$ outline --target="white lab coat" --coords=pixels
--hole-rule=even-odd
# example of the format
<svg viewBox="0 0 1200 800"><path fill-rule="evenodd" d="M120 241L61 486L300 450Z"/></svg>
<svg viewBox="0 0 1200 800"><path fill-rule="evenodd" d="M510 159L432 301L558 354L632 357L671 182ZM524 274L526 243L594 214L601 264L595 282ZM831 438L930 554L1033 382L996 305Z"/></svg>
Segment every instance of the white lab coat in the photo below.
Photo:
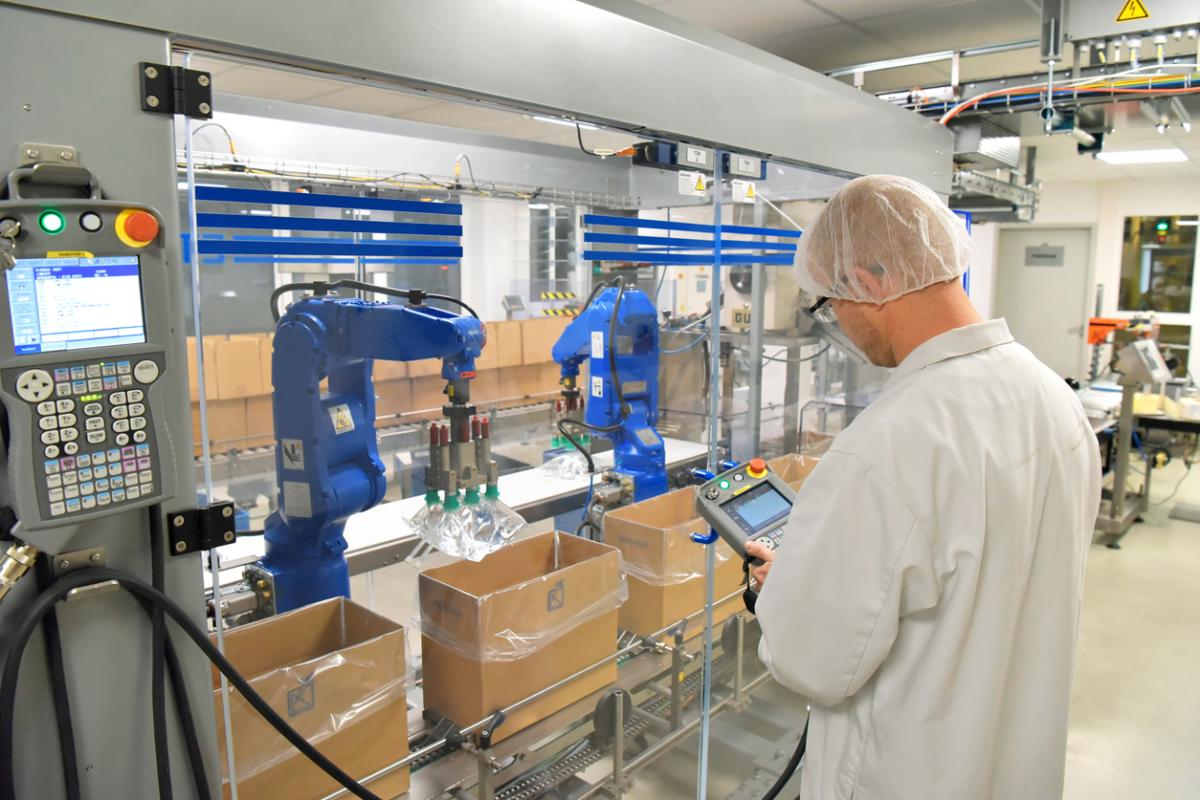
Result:
<svg viewBox="0 0 1200 800"><path fill-rule="evenodd" d="M1013 340L1004 320L994 320L947 332L919 346L895 369L881 395L836 440L799 493L779 552L756 605L763 636L759 654L780 683L811 699L813 704L801 800L1046 800L1061 798L1070 696L1086 557L1101 496L1098 446L1080 403L1065 383Z"/></svg>

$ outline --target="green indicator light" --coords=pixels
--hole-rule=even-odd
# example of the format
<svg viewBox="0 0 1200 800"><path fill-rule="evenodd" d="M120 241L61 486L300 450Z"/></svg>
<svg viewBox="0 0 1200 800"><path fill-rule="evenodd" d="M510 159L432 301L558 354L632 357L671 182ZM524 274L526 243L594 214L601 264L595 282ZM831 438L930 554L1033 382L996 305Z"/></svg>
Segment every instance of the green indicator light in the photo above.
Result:
<svg viewBox="0 0 1200 800"><path fill-rule="evenodd" d="M729 480L721 480L719 483L719 487L723 490L729 489L730 485Z"/></svg>
<svg viewBox="0 0 1200 800"><path fill-rule="evenodd" d="M56 235L62 232L66 226L65 219L62 214L54 210L45 210L39 217L39 225L44 232L50 235Z"/></svg>
<svg viewBox="0 0 1200 800"><path fill-rule="evenodd" d="M1166 220L1159 220L1155 228L1160 232L1167 232L1169 229L1169 222Z"/></svg>

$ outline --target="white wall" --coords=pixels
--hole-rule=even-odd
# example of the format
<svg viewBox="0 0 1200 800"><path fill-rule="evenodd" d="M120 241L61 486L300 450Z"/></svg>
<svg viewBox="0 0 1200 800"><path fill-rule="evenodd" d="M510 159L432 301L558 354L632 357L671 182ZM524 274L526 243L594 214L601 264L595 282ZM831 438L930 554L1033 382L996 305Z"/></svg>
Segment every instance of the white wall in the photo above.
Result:
<svg viewBox="0 0 1200 800"><path fill-rule="evenodd" d="M1160 216L1195 215L1200 212L1200 179L1163 177L1128 180L1073 182L1049 182L1044 185L1038 212L1032 224L1046 227L1084 226L1092 229L1091 257L1092 275L1087 289L1089 298L1094 297L1097 284L1103 287L1102 314L1108 316L1129 316L1131 312L1120 312L1117 308L1125 218L1132 216ZM1158 314L1162 324L1192 325L1193 339L1189 368L1195 374L1200 374L1200 330L1200 270L1194 277L1192 307L1189 313Z"/></svg>

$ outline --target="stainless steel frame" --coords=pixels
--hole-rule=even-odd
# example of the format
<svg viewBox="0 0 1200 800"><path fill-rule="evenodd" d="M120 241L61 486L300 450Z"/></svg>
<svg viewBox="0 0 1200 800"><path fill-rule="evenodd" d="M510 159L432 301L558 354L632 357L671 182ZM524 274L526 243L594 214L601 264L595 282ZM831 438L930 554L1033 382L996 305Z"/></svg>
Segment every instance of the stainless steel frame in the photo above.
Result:
<svg viewBox="0 0 1200 800"><path fill-rule="evenodd" d="M544 3L539 0L406 0L371 0L354 4L355 18L347 18L345 5L317 0L260 0L256 3L119 0L45 0L17 4L166 33L176 45L229 53L313 69L335 77L357 77L495 102L515 109L565 115L620 128L758 154L824 171L850 175L894 171L925 183L943 194L949 191L952 136L948 130L800 66L628 0Z"/></svg>

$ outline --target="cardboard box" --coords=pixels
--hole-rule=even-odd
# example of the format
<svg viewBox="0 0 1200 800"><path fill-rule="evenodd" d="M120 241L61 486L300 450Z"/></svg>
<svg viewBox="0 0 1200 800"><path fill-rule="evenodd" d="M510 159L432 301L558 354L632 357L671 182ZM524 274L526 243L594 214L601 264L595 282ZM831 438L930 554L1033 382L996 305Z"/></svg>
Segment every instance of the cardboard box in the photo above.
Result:
<svg viewBox="0 0 1200 800"><path fill-rule="evenodd" d="M410 411L413 407L411 382L407 380L390 380L375 382L376 406L376 428L401 424L406 420L396 416Z"/></svg>
<svg viewBox="0 0 1200 800"><path fill-rule="evenodd" d="M227 339L217 339L212 342L212 369L215 376L217 399L224 400L257 396L265 393L262 380L263 374L261 358L261 339L250 336L238 336ZM205 341L205 361L209 362L209 341Z"/></svg>
<svg viewBox="0 0 1200 800"><path fill-rule="evenodd" d="M818 458L811 456L805 456L798 454L789 454L768 461L769 468L778 475L795 490L799 490L803 483L819 462Z"/></svg>
<svg viewBox="0 0 1200 800"><path fill-rule="evenodd" d="M563 317L552 317L526 320L521 323L522 341L522 363L528 365L552 362L552 348L572 319Z"/></svg>
<svg viewBox="0 0 1200 800"><path fill-rule="evenodd" d="M621 608L620 621L622 628L642 636L649 636L702 610L706 602L706 549L692 541L689 535L709 528L695 511L695 487L689 487L608 512L604 520L605 541L621 550L628 575L629 599ZM741 560L722 540L717 545L717 566L714 584L714 599L718 601L740 589L744 574ZM714 607L714 623L722 622L744 607L740 594ZM697 616L689 620L685 630L689 638L703 631L703 620Z"/></svg>
<svg viewBox="0 0 1200 800"><path fill-rule="evenodd" d="M471 381L471 395L472 401L482 408L485 405L491 405L500 399L500 370L483 370L478 373L476 378Z"/></svg>
<svg viewBox="0 0 1200 800"><path fill-rule="evenodd" d="M376 382L382 381L397 380L404 379L409 377L409 367L408 362L376 359L373 363L373 377Z"/></svg>
<svg viewBox="0 0 1200 800"><path fill-rule="evenodd" d="M292 726L347 773L358 778L370 774L408 755L408 740L403 627L343 598L335 598L230 630L224 636L226 656L253 687ZM341 787L277 734L235 690L229 690L239 796L261 800L319 798ZM378 796L390 799L408 790L409 772L403 768L366 785ZM222 717L219 675L214 667L212 674L217 718ZM224 753L224 728L218 724L218 751ZM223 779L225 797L230 795L227 775Z"/></svg>
<svg viewBox="0 0 1200 800"><path fill-rule="evenodd" d="M260 362L262 369L262 387L265 394L273 393L272 363L273 355L273 343L274 333L262 335L259 341L260 353Z"/></svg>
<svg viewBox="0 0 1200 800"><path fill-rule="evenodd" d="M202 339L205 374L205 394L207 400L217 400L217 382L215 370L215 360L216 356L215 343L219 337L206 337ZM187 351L190 400L194 403L199 401L199 364L194 337L187 337Z"/></svg>
<svg viewBox="0 0 1200 800"><path fill-rule="evenodd" d="M449 401L444 392L447 382L439 376L414 378L410 380L412 397L409 410L413 412L428 412L427 416L441 416L441 408Z"/></svg>
<svg viewBox="0 0 1200 800"><path fill-rule="evenodd" d="M521 322L517 321L486 322L487 340L483 352L477 362L477 368L481 370L519 366L522 362Z"/></svg>
<svg viewBox="0 0 1200 800"><path fill-rule="evenodd" d="M559 381L561 374L560 366L554 363L545 363L510 368L501 371L498 377L498 387L499 405L521 404L532 398L543 398L559 394L560 388Z"/></svg>
<svg viewBox="0 0 1200 800"><path fill-rule="evenodd" d="M244 448L246 439L246 402L243 398L236 400L214 400L206 403L209 440L214 450L223 451L233 448ZM193 439L198 453L201 443L201 434L199 406L195 403L192 407Z"/></svg>
<svg viewBox="0 0 1200 800"><path fill-rule="evenodd" d="M464 560L423 572L419 577L425 708L462 725L472 724L611 655L616 649L620 581L618 553L614 548L564 533L549 533L508 544L479 562ZM497 742L615 682L617 675L615 659L513 712L492 738Z"/></svg>
<svg viewBox="0 0 1200 800"><path fill-rule="evenodd" d="M438 376L442 374L443 363L441 359L435 358L407 362L407 375L412 378Z"/></svg>
<svg viewBox="0 0 1200 800"><path fill-rule="evenodd" d="M266 395L246 399L245 447L260 447L273 445L275 441L273 413L273 399L271 395Z"/></svg>

